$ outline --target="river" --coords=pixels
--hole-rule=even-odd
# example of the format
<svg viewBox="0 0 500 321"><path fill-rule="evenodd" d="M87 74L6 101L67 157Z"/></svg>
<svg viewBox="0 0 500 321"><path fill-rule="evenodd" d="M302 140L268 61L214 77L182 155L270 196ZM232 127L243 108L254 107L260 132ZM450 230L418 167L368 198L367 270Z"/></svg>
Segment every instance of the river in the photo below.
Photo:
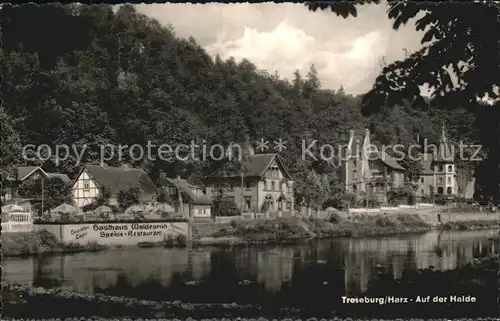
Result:
<svg viewBox="0 0 500 321"><path fill-rule="evenodd" d="M154 300L180 300L184 302L209 303L232 302L254 304L272 304L283 289L288 289L286 297L281 296L290 306L309 301L316 303L329 302L344 295L355 295L365 292L377 269L381 267L395 278L400 278L404 271L434 266L436 270L451 270L479 258L498 251L498 244L487 238L493 230L467 231L430 232L426 234L356 239L344 238L312 241L304 244L288 245L259 245L231 247L202 247L193 249L131 248L116 249L103 252L28 258L4 258L3 280L49 288L57 288L87 293L98 292L114 295Z"/></svg>

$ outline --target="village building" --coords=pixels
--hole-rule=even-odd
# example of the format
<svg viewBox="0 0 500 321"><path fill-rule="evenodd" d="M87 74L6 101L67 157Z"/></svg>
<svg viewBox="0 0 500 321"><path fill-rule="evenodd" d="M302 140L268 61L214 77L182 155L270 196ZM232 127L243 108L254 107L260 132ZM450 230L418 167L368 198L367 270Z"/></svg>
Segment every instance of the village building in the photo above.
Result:
<svg viewBox="0 0 500 321"><path fill-rule="evenodd" d="M212 201L221 195L232 198L238 208L245 212L268 212L279 215L289 216L293 215L294 201L294 195L293 186L294 182L280 156L276 153L270 153L256 154L251 146L240 144L241 148L246 156L241 158L242 169L224 169L217 172L212 175L207 176L203 179L207 195L211 195ZM233 161L237 158L232 157Z"/></svg>
<svg viewBox="0 0 500 321"><path fill-rule="evenodd" d="M459 188L457 176L457 170L455 162L455 155L456 151L454 146L449 141L446 135L444 124L437 148L433 150L428 150L430 146L422 145L422 141L417 136L417 143L421 145L420 162L421 160L422 170L418 184L417 196L422 197L429 197L437 195L444 196L462 196L468 199L473 199L475 179L468 182L464 188L463 192L459 193Z"/></svg>
<svg viewBox="0 0 500 321"><path fill-rule="evenodd" d="M346 152L345 171L345 190L356 195L363 194L368 197L372 197L382 202L387 202L387 193L396 188L401 188L405 186L405 169L392 157L387 152L380 150L370 143L370 131L366 128L364 136L356 135L355 131L351 130Z"/></svg>
<svg viewBox="0 0 500 321"><path fill-rule="evenodd" d="M7 178L7 183L2 187L4 188L2 197L3 197L2 201L5 203L12 201L9 203L16 203L19 201L17 196L17 192L20 185L24 182L29 180L33 180L57 178L61 179L64 182L69 184L71 181L69 177L65 174L59 173L50 173L43 170L41 166L20 166L15 169L15 175Z"/></svg>
<svg viewBox="0 0 500 321"><path fill-rule="evenodd" d="M159 186L165 188L168 196L172 201L172 203L177 205L177 211L182 214L186 218L212 218L212 209L213 203L208 195L206 195L203 187L195 185L184 179L179 178L168 178L162 173L159 179Z"/></svg>
<svg viewBox="0 0 500 321"><path fill-rule="evenodd" d="M74 181L72 188L73 199L76 206L81 208L95 201L99 195L102 187L107 187L111 193L111 197L109 201L109 205L118 206L117 196L120 191L138 187L140 191L139 197L141 202L148 202L155 198L157 191L157 187L145 171L137 168L132 168L128 165L124 165L120 167L114 167L103 165L86 165L80 172Z"/></svg>

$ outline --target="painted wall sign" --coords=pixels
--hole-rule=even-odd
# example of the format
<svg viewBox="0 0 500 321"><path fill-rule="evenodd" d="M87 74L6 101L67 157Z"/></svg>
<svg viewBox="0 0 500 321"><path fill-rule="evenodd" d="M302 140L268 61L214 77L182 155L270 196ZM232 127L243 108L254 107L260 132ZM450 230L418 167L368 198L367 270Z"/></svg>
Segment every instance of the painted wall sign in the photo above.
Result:
<svg viewBox="0 0 500 321"><path fill-rule="evenodd" d="M91 242L95 242L105 245L133 245L142 242L160 242L169 237L176 237L180 234L188 236L188 222L155 222L151 223L140 223L100 223L78 224L50 225L38 225L37 228L45 229L55 234L62 243L73 243L86 244Z"/></svg>

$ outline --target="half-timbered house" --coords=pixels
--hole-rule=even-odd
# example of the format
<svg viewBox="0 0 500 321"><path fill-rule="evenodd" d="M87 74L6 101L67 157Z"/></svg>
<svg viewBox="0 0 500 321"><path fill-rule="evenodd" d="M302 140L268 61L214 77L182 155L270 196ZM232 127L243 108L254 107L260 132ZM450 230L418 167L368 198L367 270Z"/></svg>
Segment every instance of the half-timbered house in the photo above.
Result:
<svg viewBox="0 0 500 321"><path fill-rule="evenodd" d="M145 171L125 165L121 167L116 167L96 165L86 165L80 172L74 181L72 189L73 197L76 206L81 208L95 201L99 195L103 187L107 187L111 194L109 205L118 206L117 196L120 191L136 187L140 188L140 202L146 202L153 199L156 195L157 191L157 187Z"/></svg>

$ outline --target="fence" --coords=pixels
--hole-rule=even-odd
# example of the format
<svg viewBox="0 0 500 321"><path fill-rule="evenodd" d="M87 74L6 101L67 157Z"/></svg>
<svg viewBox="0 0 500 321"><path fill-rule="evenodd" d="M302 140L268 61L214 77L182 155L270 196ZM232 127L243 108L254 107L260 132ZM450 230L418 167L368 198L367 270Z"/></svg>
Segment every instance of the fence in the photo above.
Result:
<svg viewBox="0 0 500 321"><path fill-rule="evenodd" d="M349 209L349 213L379 213L385 211L398 211L404 209L417 209L430 208L434 207L434 204L426 203L418 203L414 205L401 205L389 207L390 206L383 206L379 208L353 208Z"/></svg>
<svg viewBox="0 0 500 321"><path fill-rule="evenodd" d="M2 229L2 233L7 232L29 232L33 231L33 222L15 222L9 221L11 222L2 222L1 225Z"/></svg>
<svg viewBox="0 0 500 321"><path fill-rule="evenodd" d="M32 216L30 212L13 212L8 214L8 220L1 222L2 232L29 232L33 230L33 221Z"/></svg>

